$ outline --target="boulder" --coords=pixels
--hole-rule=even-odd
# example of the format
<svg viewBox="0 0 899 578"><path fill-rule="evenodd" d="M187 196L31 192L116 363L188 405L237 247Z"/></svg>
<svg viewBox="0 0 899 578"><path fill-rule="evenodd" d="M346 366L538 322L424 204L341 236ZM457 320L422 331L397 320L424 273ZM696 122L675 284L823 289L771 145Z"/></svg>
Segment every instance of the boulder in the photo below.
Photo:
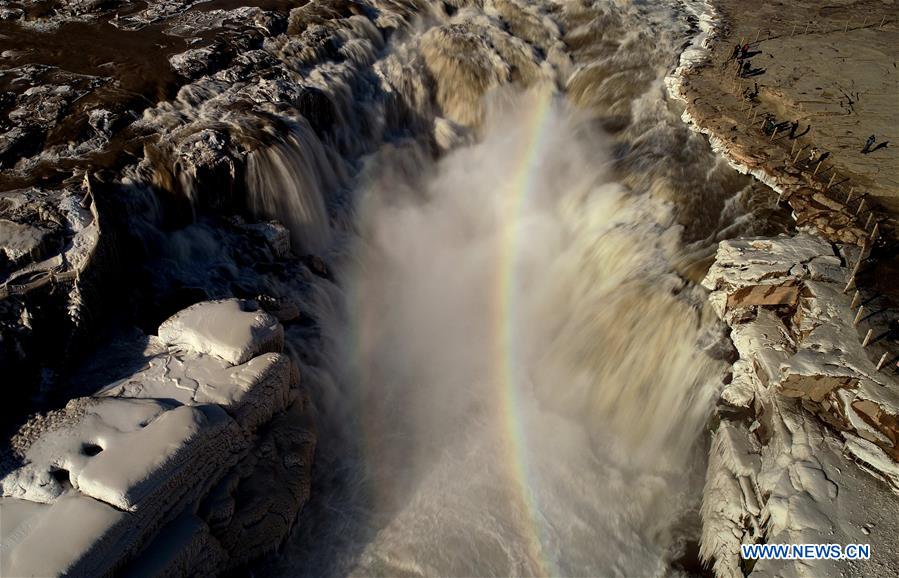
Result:
<svg viewBox="0 0 899 578"><path fill-rule="evenodd" d="M264 352L279 351L283 346L283 329L274 317L262 311L246 311L241 301L236 299L200 303L176 314L161 324L158 331L159 339L167 345L176 345L192 351L214 355L233 365L239 365Z"/></svg>
<svg viewBox="0 0 899 578"><path fill-rule="evenodd" d="M135 576L217 574L278 546L289 530L308 496L315 435L307 403L289 358L280 353L284 333L279 324L268 313L245 311L238 300L199 303L171 317L158 332L169 339L148 338L142 355L147 361L133 373L99 388L93 396L72 399L64 408L32 417L12 439L12 455L5 458L0 473L3 542L2 575L102 576L114 573Z"/></svg>

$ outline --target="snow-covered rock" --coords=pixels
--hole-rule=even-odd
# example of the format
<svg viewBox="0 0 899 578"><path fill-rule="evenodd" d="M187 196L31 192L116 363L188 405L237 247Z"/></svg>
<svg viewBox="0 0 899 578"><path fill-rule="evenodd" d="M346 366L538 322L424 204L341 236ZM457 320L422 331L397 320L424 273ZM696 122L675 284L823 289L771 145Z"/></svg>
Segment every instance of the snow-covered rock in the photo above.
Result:
<svg viewBox="0 0 899 578"><path fill-rule="evenodd" d="M284 333L283 329L275 318L263 311L245 311L240 301L235 298L221 301L199 303L174 315L161 325L158 332L159 337L165 344L181 346L199 353L207 353L221 358L234 365L242 364L260 353L271 351L279 351L283 346Z"/></svg>
<svg viewBox="0 0 899 578"><path fill-rule="evenodd" d="M144 352L145 367L100 389L92 396L73 399L64 408L33 417L12 440L13 453L4 460L0 480L3 533L2 575L97 576L119 571L144 575L180 575L221 571L278 546L308 495L314 431L304 396L290 360L280 352L284 331L269 314L244 311L242 302L232 300L197 304L168 319L158 331L169 340L150 337Z"/></svg>
<svg viewBox="0 0 899 578"><path fill-rule="evenodd" d="M221 359L203 354L190 354L179 356L161 354L149 359L147 368L129 377L109 385L98 395L139 399L168 399L185 404L218 404L244 428L253 430L261 424L266 423L276 414L284 410L287 404L290 376L290 362L286 356L270 352L258 356L243 364L233 367Z"/></svg>
<svg viewBox="0 0 899 578"><path fill-rule="evenodd" d="M85 178L81 184L71 184L61 189L49 191L30 188L3 193L0 204L0 365L9 383L16 383L16 387L4 388L4 402L12 414L21 408L40 386L45 391L53 389L52 376L92 340L91 325L102 316L96 307L110 286L102 284L101 277L110 266L109 237L101 234L101 220L90 179Z"/></svg>
<svg viewBox="0 0 899 578"><path fill-rule="evenodd" d="M0 559L0 569L4 576L102 576L110 570L109 561L125 555L133 549L139 531L129 520L129 516L109 505L77 493L69 493L49 505L6 497L0 498L0 514L3 518L4 533L3 542L4 555Z"/></svg>
<svg viewBox="0 0 899 578"><path fill-rule="evenodd" d="M849 296L843 293L851 271L831 245L802 232L794 237L724 241L719 247L716 260L702 284L712 291L710 299L718 315L731 327L731 337L740 357L733 367L733 378L721 394L720 422L713 437L703 499L701 556L713 564L717 576L769 575L778 576L896 575L895 535L899 527L899 472L895 415L899 414L899 382L878 369L863 345ZM865 561L742 561L739 556L740 543L871 543L873 559Z"/></svg>

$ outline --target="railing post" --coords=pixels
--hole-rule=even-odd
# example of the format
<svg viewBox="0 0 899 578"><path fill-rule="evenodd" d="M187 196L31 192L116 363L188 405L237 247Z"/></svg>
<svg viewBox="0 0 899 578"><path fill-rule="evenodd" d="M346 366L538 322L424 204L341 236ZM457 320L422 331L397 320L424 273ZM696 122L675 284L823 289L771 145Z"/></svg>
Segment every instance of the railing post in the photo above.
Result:
<svg viewBox="0 0 899 578"><path fill-rule="evenodd" d="M873 337L873 329L869 329L865 336L865 337L862 344L863 347L867 347L870 342L872 337Z"/></svg>
<svg viewBox="0 0 899 578"><path fill-rule="evenodd" d="M871 234L870 239L872 241L876 240L877 237L879 232L879 222L876 222Z"/></svg>

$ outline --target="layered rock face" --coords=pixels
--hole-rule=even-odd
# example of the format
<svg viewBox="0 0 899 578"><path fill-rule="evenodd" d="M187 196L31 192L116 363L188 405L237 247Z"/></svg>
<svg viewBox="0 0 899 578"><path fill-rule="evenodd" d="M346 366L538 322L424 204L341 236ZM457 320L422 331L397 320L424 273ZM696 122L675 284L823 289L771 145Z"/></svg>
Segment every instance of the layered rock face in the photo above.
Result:
<svg viewBox="0 0 899 578"><path fill-rule="evenodd" d="M713 562L718 576L767 575L777 576L826 575L894 575L898 572L895 539L899 526L899 466L896 462L899 438L899 382L878 363L885 349L868 336L869 329L880 338L895 319L896 311L878 310L874 298L844 293L858 249L850 248L847 255L814 236L802 233L794 237L764 238L723 242L703 284L712 292L710 299L718 314L731 327L731 337L739 354L730 383L722 392L712 444L703 501L702 557ZM831 561L740 561L740 543L871 543L871 560L835 563ZM855 309L861 299L869 306L869 315Z"/></svg>
<svg viewBox="0 0 899 578"><path fill-rule="evenodd" d="M305 395L291 360L281 353L284 332L276 319L248 302L231 299L197 304L165 321L140 354L144 360L141 369L101 388L92 396L73 399L64 408L33 417L12 441L13 452L4 459L2 474L2 574L12 576L102 576L117 572L144 575L210 575L240 564L275 547L286 535L308 495L315 433Z"/></svg>
<svg viewBox="0 0 899 578"><path fill-rule="evenodd" d="M42 191L34 188L3 194L0 198L0 327L3 337L0 341L0 366L8 371L7 377L21 386L7 391L4 414L19 408L22 399L30 393L29 381L52 381L52 374L68 356L76 341L83 337L89 308L96 304L100 279L109 260L109 240L101 237L98 209L89 181L85 179L80 185L70 185L58 190Z"/></svg>
<svg viewBox="0 0 899 578"><path fill-rule="evenodd" d="M711 291L710 302L729 328L738 356L713 418L714 430L703 497L701 554L717 575L832 576L894 575L899 571L895 546L899 492L897 456L899 401L894 333L898 317L891 277L895 261L894 215L872 207L868 194L881 197L893 195L877 161L863 157L845 136L854 133L843 126L873 123L888 110L877 101L880 75L869 74L877 66L889 67L890 59L876 57L869 44L887 46L896 29L871 26L859 13L885 7L856 1L837 8L805 3L749 9L739 2L707 2L700 20L703 34L682 56L680 74L669 80L671 95L685 102L684 121L704 134L733 167L766 183L791 210L800 233L794 237L753 238L722 242L703 285ZM741 560L740 544L803 543L871 544L872 559L859 561L799 561ZM865 74L865 104L838 116L827 111L828 83L838 84L854 74ZM737 42L750 42L753 55L768 72L747 82L736 78L727 57ZM867 59L850 74L820 55L836 49L846 34L865 35L865 57L854 51L839 60ZM772 109L778 118L798 118L811 125L807 135L765 134L755 115ZM839 172L806 159L812 145L834 150ZM822 96L804 110L796 85L814 83ZM811 14L818 29L810 31L794 25ZM755 82L762 96L745 99L743 89ZM852 109L852 98L838 104Z"/></svg>
<svg viewBox="0 0 899 578"><path fill-rule="evenodd" d="M0 109L0 298L0 323L4 330L0 362L15 373L17 399L4 410L16 415L34 408L33 399L57 393L76 355L69 355L69 344L87 344L105 307L92 306L115 295L129 299L143 288L126 287L133 272L111 257L125 255L129 264L146 258L170 240L164 237L210 214L241 214L259 220L279 219L286 227L298 255L324 252L347 217L350 179L366 157L384 142L414 141L436 152L466 141L470 126L482 116L481 101L486 92L505 84L530 85L553 77L545 54L562 58L558 36L541 36L526 44L507 31L507 21L520 28L536 17L512 2L497 2L488 17L462 3L320 1L299 6L279 0L258 0L238 9L227 3L175 0L132 6L119 2L62 3L50 11L28 1L3 12L0 33L17 45L1 52L4 84ZM216 280L215 297L236 294L234 279ZM173 287L153 287L152 301L166 301ZM414 33L418 22L434 30L420 36ZM197 288L196 280L178 279L176 284ZM35 344L52 342L53 354ZM133 309L153 309L136 299Z"/></svg>
<svg viewBox="0 0 899 578"><path fill-rule="evenodd" d="M519 4L501 1L489 17L460 3L322 1L305 4L266 0L247 6L175 0L132 6L121 3L57 3L51 11L29 1L1 11L0 34L17 45L1 52L3 89L0 99L0 366L16 386L1 426L18 428L2 466L3 575L214 574L278 546L306 499L313 438L305 397L295 384L296 362L313 364L317 333L314 305L299 302L329 270L320 257L348 227L350 178L384 142L425 155L466 142L486 92L503 84L529 85L553 76L542 56L561 41L555 36L533 38L533 45L514 38L496 11L523 26ZM106 338L100 313L152 333L135 369L105 368L72 378L85 362L84 349ZM114 342L92 357L111 367ZM205 301L233 296L256 299L266 314L238 300ZM292 363L282 352L286 332L293 333ZM161 318L198 301L204 301L161 323ZM421 23L435 30L425 36L413 33ZM459 57L462 48L478 58Z"/></svg>

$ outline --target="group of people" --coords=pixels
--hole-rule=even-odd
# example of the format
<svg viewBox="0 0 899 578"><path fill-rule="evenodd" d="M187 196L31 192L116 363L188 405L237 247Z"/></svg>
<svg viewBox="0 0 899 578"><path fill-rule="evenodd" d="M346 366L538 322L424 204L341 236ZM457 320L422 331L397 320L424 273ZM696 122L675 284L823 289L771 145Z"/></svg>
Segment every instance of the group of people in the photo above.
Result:
<svg viewBox="0 0 899 578"><path fill-rule="evenodd" d="M731 54L723 66L725 67L732 61L736 61L738 68L738 74L743 78L764 74L764 69L753 69L750 57L760 52L751 52L749 43L735 44ZM811 130L811 125L807 126L805 130L800 133L798 132L800 124L798 120L777 122L773 114L766 113L762 129L764 134L771 135L783 130L789 129L788 137L792 140L807 134ZM876 135L870 135L861 150L861 154L868 154L887 146L888 141L884 141L874 146L876 142ZM759 88L758 84L754 82L752 88L745 88L742 95L744 99L753 102L758 102ZM810 150L809 162L813 164L822 161L830 156L830 152L823 152L814 147Z"/></svg>
<svg viewBox="0 0 899 578"><path fill-rule="evenodd" d="M772 135L776 132L789 128L788 138L793 139L798 138L806 134L810 131L811 125L808 125L805 130L800 133L798 131L800 124L798 120L777 122L773 114L769 113L765 113L765 121L763 125L763 132L767 135Z"/></svg>
<svg viewBox="0 0 899 578"><path fill-rule="evenodd" d="M732 61L736 61L739 75L744 78L751 76L755 76L764 73L764 69L753 69L750 57L759 53L758 51L752 52L748 43L735 45L733 50L725 65Z"/></svg>

